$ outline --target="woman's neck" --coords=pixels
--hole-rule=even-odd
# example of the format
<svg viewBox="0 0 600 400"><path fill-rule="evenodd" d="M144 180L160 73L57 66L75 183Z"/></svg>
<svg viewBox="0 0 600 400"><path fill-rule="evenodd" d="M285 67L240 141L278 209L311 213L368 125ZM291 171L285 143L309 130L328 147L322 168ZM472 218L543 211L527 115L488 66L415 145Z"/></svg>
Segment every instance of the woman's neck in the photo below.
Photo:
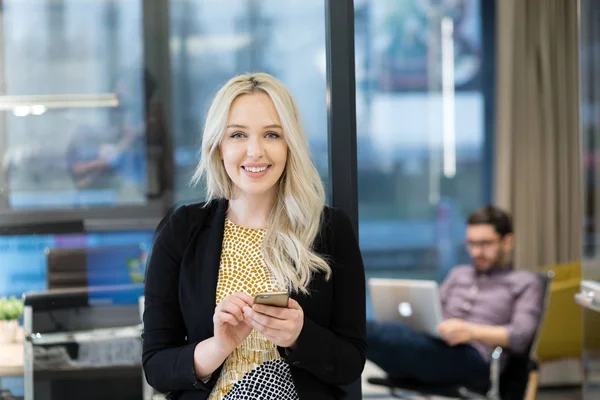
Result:
<svg viewBox="0 0 600 400"><path fill-rule="evenodd" d="M229 207L227 215L230 220L237 225L248 228L259 229L266 229L268 225L268 219L275 200L275 195L271 196L262 195L260 196L249 196L244 194L240 194L229 200Z"/></svg>

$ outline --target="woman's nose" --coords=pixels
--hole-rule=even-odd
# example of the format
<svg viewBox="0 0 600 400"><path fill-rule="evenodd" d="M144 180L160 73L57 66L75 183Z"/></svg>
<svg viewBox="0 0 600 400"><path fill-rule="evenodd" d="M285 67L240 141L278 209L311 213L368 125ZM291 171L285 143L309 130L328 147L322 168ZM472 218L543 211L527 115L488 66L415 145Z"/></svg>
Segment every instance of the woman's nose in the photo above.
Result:
<svg viewBox="0 0 600 400"><path fill-rule="evenodd" d="M264 154L264 148L262 142L257 138L251 138L248 142L247 152L247 156L252 159L257 159L261 158Z"/></svg>

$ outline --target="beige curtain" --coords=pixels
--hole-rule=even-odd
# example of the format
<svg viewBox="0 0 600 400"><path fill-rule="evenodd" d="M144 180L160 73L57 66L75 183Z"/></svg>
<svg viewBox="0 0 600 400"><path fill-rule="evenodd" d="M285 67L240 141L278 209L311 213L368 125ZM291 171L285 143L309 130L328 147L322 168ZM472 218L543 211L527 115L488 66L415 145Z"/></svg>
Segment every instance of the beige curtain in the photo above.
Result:
<svg viewBox="0 0 600 400"><path fill-rule="evenodd" d="M502 0L497 2L497 64L495 202L513 214L516 243L514 258L516 268L535 269L545 265L581 259L581 211L579 125L578 104L579 100L578 81L578 21L577 14L578 0Z"/></svg>

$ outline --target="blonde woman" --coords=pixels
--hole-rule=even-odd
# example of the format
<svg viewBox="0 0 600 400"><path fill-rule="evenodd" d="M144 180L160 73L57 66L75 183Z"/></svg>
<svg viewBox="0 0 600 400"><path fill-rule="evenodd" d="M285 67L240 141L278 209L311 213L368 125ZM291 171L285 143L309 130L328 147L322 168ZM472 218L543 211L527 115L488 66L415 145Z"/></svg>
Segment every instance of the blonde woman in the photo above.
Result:
<svg viewBox="0 0 600 400"><path fill-rule="evenodd" d="M194 183L205 180L208 202L180 207L164 221L156 240L146 275L143 347L143 365L148 382L156 389L178 399L311 399L340 399L344 393L339 387L359 379L365 363L365 286L362 259L349 219L339 210L324 206L324 188L309 154L309 149L294 100L283 84L264 72L236 76L221 88L208 111L202 142L201 160L193 178ZM291 293L286 308L254 303L255 295L282 291Z"/></svg>

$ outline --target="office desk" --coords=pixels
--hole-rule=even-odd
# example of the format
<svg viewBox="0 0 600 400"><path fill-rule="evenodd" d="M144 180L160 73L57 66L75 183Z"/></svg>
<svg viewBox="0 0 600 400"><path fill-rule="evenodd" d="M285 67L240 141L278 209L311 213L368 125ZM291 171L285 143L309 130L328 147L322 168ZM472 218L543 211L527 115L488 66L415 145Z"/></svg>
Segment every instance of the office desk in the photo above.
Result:
<svg viewBox="0 0 600 400"><path fill-rule="evenodd" d="M9 344L0 345L0 380L2 377L15 376L22 376L24 371L24 349L22 341L21 343Z"/></svg>
<svg viewBox="0 0 600 400"><path fill-rule="evenodd" d="M18 336L18 342L7 344L0 344L0 387L2 387L2 378L7 377L22 377L24 373L24 356L23 333L21 327Z"/></svg>

